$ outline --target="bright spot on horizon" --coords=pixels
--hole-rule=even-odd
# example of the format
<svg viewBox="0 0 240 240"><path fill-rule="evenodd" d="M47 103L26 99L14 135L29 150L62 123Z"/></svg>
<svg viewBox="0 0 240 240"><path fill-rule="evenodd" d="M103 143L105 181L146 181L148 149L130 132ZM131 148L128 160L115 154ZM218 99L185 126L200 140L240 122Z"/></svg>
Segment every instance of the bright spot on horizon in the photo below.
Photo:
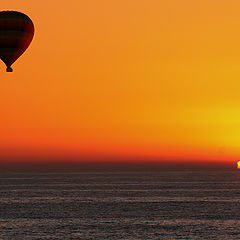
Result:
<svg viewBox="0 0 240 240"><path fill-rule="evenodd" d="M237 164L237 168L240 169L240 161L238 161Z"/></svg>

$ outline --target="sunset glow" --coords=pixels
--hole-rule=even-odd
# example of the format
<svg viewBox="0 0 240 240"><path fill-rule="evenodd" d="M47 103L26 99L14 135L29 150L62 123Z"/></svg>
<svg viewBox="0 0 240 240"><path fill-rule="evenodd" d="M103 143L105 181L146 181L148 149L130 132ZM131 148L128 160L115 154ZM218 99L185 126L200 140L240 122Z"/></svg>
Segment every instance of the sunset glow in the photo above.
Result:
<svg viewBox="0 0 240 240"><path fill-rule="evenodd" d="M238 161L237 164L237 168L240 169L240 161Z"/></svg>
<svg viewBox="0 0 240 240"><path fill-rule="evenodd" d="M1 0L1 10L15 10L24 12L33 20L36 30L34 39L28 50L13 66L15 72L6 74L4 64L0 63L0 109L1 113L0 124L0 159L8 157L18 158L27 156L76 158L87 157L96 159L106 157L111 159L118 158L164 159L173 160L234 162L240 155L240 49L239 45L240 33L240 1L231 0L227 1L212 0L208 1L176 0L165 1L153 0L125 0L81 1L75 0L63 1Z"/></svg>

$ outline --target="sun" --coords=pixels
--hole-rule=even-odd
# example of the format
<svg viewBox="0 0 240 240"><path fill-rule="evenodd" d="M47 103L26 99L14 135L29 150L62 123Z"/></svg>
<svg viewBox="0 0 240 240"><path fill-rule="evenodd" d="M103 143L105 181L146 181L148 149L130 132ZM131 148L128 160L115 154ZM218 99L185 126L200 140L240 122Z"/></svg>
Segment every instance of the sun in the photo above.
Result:
<svg viewBox="0 0 240 240"><path fill-rule="evenodd" d="M240 171L240 161L238 161L237 163L237 167Z"/></svg>

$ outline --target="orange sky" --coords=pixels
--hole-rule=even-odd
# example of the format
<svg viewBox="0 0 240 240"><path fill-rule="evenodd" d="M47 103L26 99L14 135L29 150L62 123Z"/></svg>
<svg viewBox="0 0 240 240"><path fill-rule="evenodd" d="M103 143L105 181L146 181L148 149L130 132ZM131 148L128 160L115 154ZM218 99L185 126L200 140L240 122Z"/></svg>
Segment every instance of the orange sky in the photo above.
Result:
<svg viewBox="0 0 240 240"><path fill-rule="evenodd" d="M213 160L236 161L240 156L240 0L204 0L200 1L184 0L100 0L81 1L77 0L61 1L1 0L1 10L14 10L21 11L29 15L35 24L36 31L34 39L28 50L13 66L14 73L6 73L4 63L0 64L1 69L0 74L0 156L9 156L44 155L49 156L111 156L124 157L131 156L171 159Z"/></svg>

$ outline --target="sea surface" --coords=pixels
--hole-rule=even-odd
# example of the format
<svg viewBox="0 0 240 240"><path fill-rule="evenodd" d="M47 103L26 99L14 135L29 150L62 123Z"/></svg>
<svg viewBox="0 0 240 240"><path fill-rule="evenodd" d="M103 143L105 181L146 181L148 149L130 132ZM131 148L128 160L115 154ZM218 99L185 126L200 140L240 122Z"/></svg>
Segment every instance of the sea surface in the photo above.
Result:
<svg viewBox="0 0 240 240"><path fill-rule="evenodd" d="M202 170L200 171L179 171L123 172L73 172L63 173L59 172L45 173L4 173L0 175L0 239L40 239L62 239L66 240L75 239L108 239L112 240L117 239L200 239L240 239L240 171L235 170L221 171L212 171Z"/></svg>

